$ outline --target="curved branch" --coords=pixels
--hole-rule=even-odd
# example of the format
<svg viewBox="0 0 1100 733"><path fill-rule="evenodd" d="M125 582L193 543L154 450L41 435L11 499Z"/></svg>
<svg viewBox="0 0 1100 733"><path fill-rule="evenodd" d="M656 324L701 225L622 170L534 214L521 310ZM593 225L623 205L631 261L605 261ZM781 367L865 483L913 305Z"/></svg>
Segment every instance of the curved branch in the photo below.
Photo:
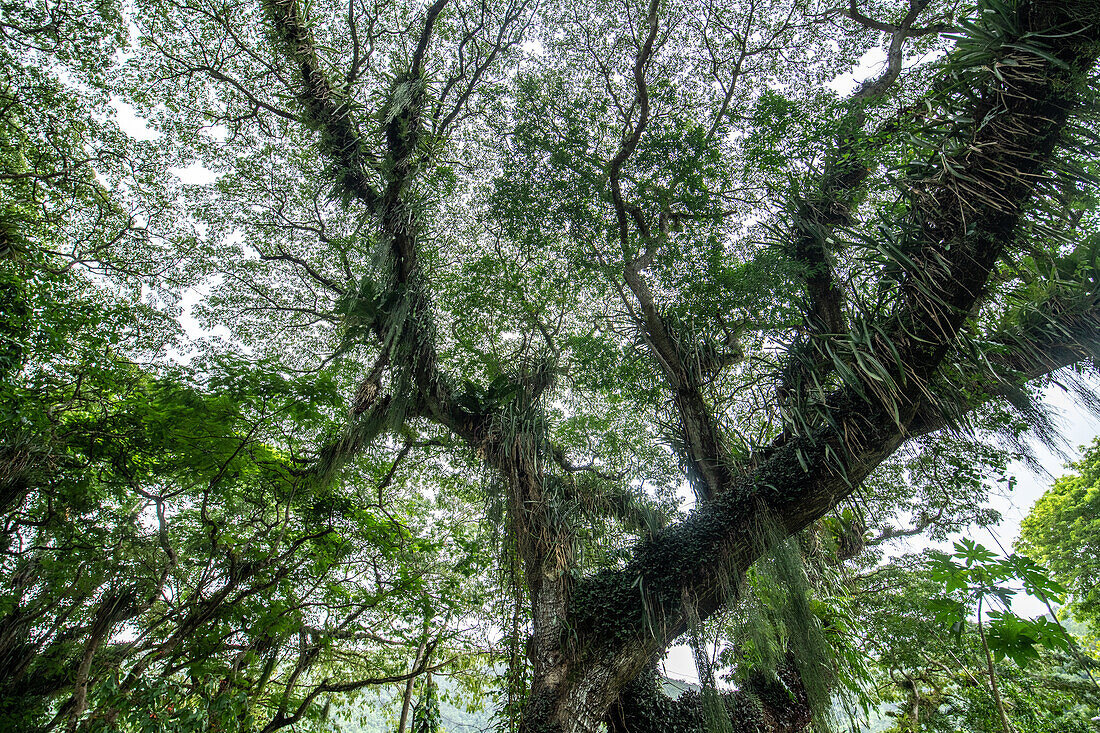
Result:
<svg viewBox="0 0 1100 733"><path fill-rule="evenodd" d="M417 79L422 75L423 71L424 58L428 47L437 17L450 0L436 0L428 9L418 43L411 60L409 73L412 78Z"/></svg>
<svg viewBox="0 0 1100 733"><path fill-rule="evenodd" d="M322 69L304 10L297 0L263 0L265 8L269 11L283 52L299 69L303 88L299 98L305 112L303 122L322 132L321 143L322 152L335 162L337 182L347 193L373 208L379 203L381 197L372 184L368 171L373 164L351 116L351 106L334 87Z"/></svg>

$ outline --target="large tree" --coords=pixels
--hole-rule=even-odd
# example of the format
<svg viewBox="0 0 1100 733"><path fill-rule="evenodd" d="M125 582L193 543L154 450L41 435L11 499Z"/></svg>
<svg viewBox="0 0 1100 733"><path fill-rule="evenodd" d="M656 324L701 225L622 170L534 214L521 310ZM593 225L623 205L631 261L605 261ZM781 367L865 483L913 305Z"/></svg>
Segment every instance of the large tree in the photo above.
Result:
<svg viewBox="0 0 1100 733"><path fill-rule="evenodd" d="M96 154L53 164L30 141L39 122L13 118L3 182L13 190L31 180L45 193L20 194L64 233L63 201L53 182L77 179L134 207L115 238L90 251L54 233L48 252L3 231L5 254L135 285L135 296L167 308L194 282L206 288L196 313L204 325L227 330L200 347L209 355L245 352L253 374L323 379L344 397L339 429L296 428L293 413L274 417L262 466L286 464L311 493L355 485L369 465L407 462L474 480L501 529L501 569L517 592L511 664L524 731L586 731L645 715L658 730L684 712L636 693L651 665L674 641L736 601L745 572L766 554L783 577L784 542L854 496L879 465L915 437L973 428L973 412L999 399L1034 420L1033 389L1058 368L1091 361L1100 345L1093 214L1094 66L1100 51L1100 3L1039 0L833 5L804 0L568 2L436 0L432 2L140 0L127 10L130 45L106 64L50 83L78 95L90 87L143 110L159 139L141 144L101 136ZM793 731L810 724L797 659L764 680L741 725ZM2 26L20 59L40 60L43 76L81 52L44 49L62 16L36 26L15 17ZM880 72L843 97L829 83L884 43ZM210 186L167 184L156 172L197 161L218 175ZM683 483L697 497L691 514L677 516L666 501ZM211 488L223 479L216 465L198 470Z"/></svg>

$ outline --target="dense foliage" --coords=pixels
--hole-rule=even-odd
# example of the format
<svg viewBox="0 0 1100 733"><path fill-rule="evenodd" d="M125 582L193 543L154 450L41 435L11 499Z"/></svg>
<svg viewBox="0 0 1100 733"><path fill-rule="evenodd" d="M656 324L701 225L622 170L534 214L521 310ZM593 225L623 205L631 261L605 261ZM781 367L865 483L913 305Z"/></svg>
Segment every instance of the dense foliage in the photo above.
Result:
<svg viewBox="0 0 1100 733"><path fill-rule="evenodd" d="M1096 582L1100 571L1100 527L1097 523L1100 495L1098 464L1100 457L1100 443L1095 442L1087 448L1079 462L1072 464L1074 472L1060 478L1040 499L1022 524L1019 545L1028 555L1048 566L1053 574L1069 591L1068 611L1095 630L1100 628L1100 597Z"/></svg>
<svg viewBox="0 0 1100 733"><path fill-rule="evenodd" d="M1089 732L1100 701L1100 692L1085 667L1096 668L1096 661L1075 653L1064 631L1046 617L1032 621L1015 616L1011 610L1012 582L1035 570L1018 558L992 558L973 563L974 553L984 553L983 547L962 546L954 558L907 555L861 576L855 596L875 669L872 688L875 699L886 702L887 731L905 733L920 731L1004 731L1006 717L1011 730L1039 733L1043 731ZM976 590L993 611L982 618L974 615ZM960 578L983 578L978 584L959 584Z"/></svg>
<svg viewBox="0 0 1100 733"><path fill-rule="evenodd" d="M968 632L952 650L921 632L937 600L977 612L1006 567L978 554L955 570L902 572L899 592L866 605L845 563L903 536L941 537L996 518L987 501L1029 433L1051 437L1037 391L1056 380L1094 404L1088 380L1100 351L1095 100L1100 17L1097 0L914 0L837 6L816 0L434 0L253 0L37 0L0 3L0 728L23 730L264 731L329 727L355 696L380 691L399 732L438 728L438 694L493 701L502 730L699 729L774 733L827 728L834 699L870 706L871 663L913 681L905 705L972 729L1079 725L1084 709L1028 684L1006 661L1069 653L1054 630L1002 614L993 644ZM655 662L679 639L692 644L704 687L672 703L653 680ZM839 80L876 48L885 61L850 92ZM1046 556L1086 612L1078 575ZM988 686L941 675L955 653L958 670ZM870 661L860 639L890 639Z"/></svg>

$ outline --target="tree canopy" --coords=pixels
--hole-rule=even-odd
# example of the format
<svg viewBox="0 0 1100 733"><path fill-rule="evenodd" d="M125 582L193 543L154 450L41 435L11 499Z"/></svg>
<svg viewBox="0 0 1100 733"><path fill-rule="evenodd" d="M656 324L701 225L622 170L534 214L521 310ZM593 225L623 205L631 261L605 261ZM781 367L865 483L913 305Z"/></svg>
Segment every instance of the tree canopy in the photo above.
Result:
<svg viewBox="0 0 1100 733"><path fill-rule="evenodd" d="M923 531L938 536L993 518L984 499L1027 433L1051 436L1037 390L1057 380L1095 406L1088 382L1100 353L1096 152L1100 5L1094 0L916 0L838 4L812 0L383 0L134 0L38 0L0 6L0 513L0 719L25 729L262 730L325 724L344 695L395 685L402 729L429 724L435 672L479 694L492 665L504 670L498 695L502 727L525 731L716 729L776 732L823 728L832 697L858 677L837 567L870 546ZM654 664L677 639L691 638L703 677L714 679L704 637L722 627L736 690L671 700L655 693ZM884 62L851 92L835 83L877 48ZM147 126L122 130L119 115L133 111Z"/></svg>

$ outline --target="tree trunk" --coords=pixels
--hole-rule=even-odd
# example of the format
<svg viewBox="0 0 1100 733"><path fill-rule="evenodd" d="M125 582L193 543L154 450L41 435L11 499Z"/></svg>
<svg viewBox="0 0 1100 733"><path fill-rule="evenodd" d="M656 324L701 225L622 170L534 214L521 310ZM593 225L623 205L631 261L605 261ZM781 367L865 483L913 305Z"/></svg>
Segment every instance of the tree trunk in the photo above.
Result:
<svg viewBox="0 0 1100 733"><path fill-rule="evenodd" d="M406 686L403 697L403 703L397 733L405 733L406 729L416 680L416 676L410 676L406 682ZM424 656L428 638L428 631L426 625L425 626L423 637L409 670L411 675L422 666L422 658ZM428 666L424 661L423 666Z"/></svg>
<svg viewBox="0 0 1100 733"><path fill-rule="evenodd" d="M1004 733L1015 733L1014 729L1008 719L1000 693L993 660L986 638L982 616L983 598L979 597L977 612L977 625L981 643L987 664L987 669L992 695L1001 725Z"/></svg>

